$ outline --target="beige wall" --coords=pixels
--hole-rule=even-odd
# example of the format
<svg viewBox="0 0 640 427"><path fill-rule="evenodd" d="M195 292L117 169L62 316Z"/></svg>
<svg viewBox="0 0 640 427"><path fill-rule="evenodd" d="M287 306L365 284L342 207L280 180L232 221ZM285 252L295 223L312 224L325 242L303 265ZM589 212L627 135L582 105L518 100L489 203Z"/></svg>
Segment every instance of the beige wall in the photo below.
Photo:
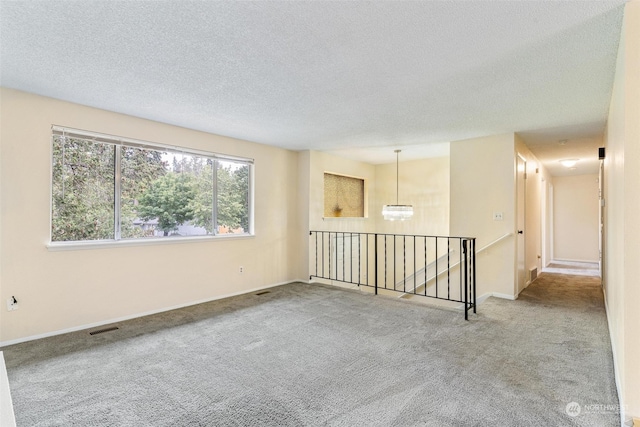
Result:
<svg viewBox="0 0 640 427"><path fill-rule="evenodd" d="M299 170L303 187L299 189L300 199L300 208L306 210L307 214L302 214L306 221L303 225L306 240L302 242L309 255L306 272L306 278L309 279L309 274L315 273L315 266L316 258L313 246L315 237L310 238L309 231L375 232L375 213L373 209L375 202L376 181L375 176L375 167L370 164L364 163L317 151L306 151L300 153ZM324 218L324 172L361 178L365 180L366 205L365 210L366 218ZM337 285L351 287L340 282L333 282Z"/></svg>
<svg viewBox="0 0 640 427"><path fill-rule="evenodd" d="M516 152L526 160L526 173L525 228L525 268L527 272L532 268L537 268L539 274L542 267L542 261L541 261L543 242L542 230L543 224L543 217L545 213L544 194L544 184L552 178L525 144L519 135L515 134Z"/></svg>
<svg viewBox="0 0 640 427"><path fill-rule="evenodd" d="M620 402L625 409L624 418L640 417L640 341L638 332L640 328L640 315L637 307L640 300L640 289L637 270L640 257L640 223L638 215L640 211L640 71L640 1L635 0L626 4L623 28L620 42L616 72L605 137L606 152L604 186L605 210L605 243L604 260L605 274L603 281L606 297L609 324L616 368L616 377L620 394Z"/></svg>
<svg viewBox="0 0 640 427"><path fill-rule="evenodd" d="M188 304L302 278L300 274L304 252L300 250L298 188L298 153L195 131L2 88L1 94L0 172L2 216L0 230L2 252L0 301L4 302L14 294L19 302L19 309L11 312L0 310L0 343ZM255 158L255 237L194 242L50 252L46 247L49 238L51 133L52 124L167 144L246 157ZM244 274L239 274L239 266L244 266Z"/></svg>
<svg viewBox="0 0 640 427"><path fill-rule="evenodd" d="M400 203L413 205L415 213L411 221L397 222L384 221L381 213L383 204L396 203L396 164L376 165L360 162L321 152L311 151L300 153L299 168L301 187L299 191L300 200L307 200L307 215L301 215L309 226L306 236L309 230L359 232L448 235L449 209L449 157L430 158L400 163ZM323 172L329 172L366 179L368 217L364 218L323 218ZM315 257L311 255L307 272L315 270ZM306 243L306 250L313 251L313 241Z"/></svg>
<svg viewBox="0 0 640 427"><path fill-rule="evenodd" d="M369 232L373 232L375 228L376 215L374 210L376 189L375 169L373 165L317 151L309 151L308 156L309 196L307 200L307 206L310 230ZM324 218L324 172L332 173L365 179L366 205L367 218Z"/></svg>
<svg viewBox="0 0 640 427"><path fill-rule="evenodd" d="M598 241L599 225L599 187L597 174L592 175L560 176L553 178L554 193L553 208L553 220L554 228L553 232L554 258L558 260L565 260L591 262L599 262L599 245Z"/></svg>
<svg viewBox="0 0 640 427"><path fill-rule="evenodd" d="M435 235L445 236L449 235L449 211L450 181L449 157L437 157L403 162L399 163L399 204L411 204L414 208L414 217L408 221L384 221L381 212L384 204L396 204L396 163L377 165L375 169L376 175L376 201L374 211L376 222L376 230L381 233Z"/></svg>
<svg viewBox="0 0 640 427"><path fill-rule="evenodd" d="M477 237L476 246L479 249L504 235L515 232L515 178L514 133L505 134L453 142L450 145L450 168L451 172L450 193L450 235L455 236ZM496 293L506 297L514 298L515 238L511 236L478 255L477 261L477 294ZM493 221L493 212L503 212L503 221Z"/></svg>
<svg viewBox="0 0 640 427"><path fill-rule="evenodd" d="M553 200L552 202L553 192L552 177L548 176L543 176L541 186L541 201L542 219L541 230L542 236L541 238L543 247L541 265L543 267L548 266L553 257L553 247L552 243L553 239L553 218L552 214Z"/></svg>

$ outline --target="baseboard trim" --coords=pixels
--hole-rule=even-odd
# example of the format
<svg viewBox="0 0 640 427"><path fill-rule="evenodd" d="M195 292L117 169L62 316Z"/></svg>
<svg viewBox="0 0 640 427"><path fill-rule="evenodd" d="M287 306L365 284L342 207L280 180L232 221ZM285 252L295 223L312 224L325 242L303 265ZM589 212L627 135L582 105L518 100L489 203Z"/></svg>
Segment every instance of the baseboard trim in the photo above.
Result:
<svg viewBox="0 0 640 427"><path fill-rule="evenodd" d="M515 300L518 298L514 295L500 293L494 292L490 295L499 298L510 300Z"/></svg>
<svg viewBox="0 0 640 427"><path fill-rule="evenodd" d="M561 258L553 258L549 263L549 264L554 262L552 261L569 262L583 263L592 264L598 264L600 260L594 259L596 260L573 259Z"/></svg>
<svg viewBox="0 0 640 427"><path fill-rule="evenodd" d="M226 294L210 298L199 300L177 305L130 315L110 319L89 324L86 324L73 327L15 339L6 341L0 341L0 348L21 343L50 337L83 330L90 329L106 325L125 321L187 307L218 300L250 293L287 284L305 281L301 280L291 280L282 282Z"/></svg>
<svg viewBox="0 0 640 427"><path fill-rule="evenodd" d="M476 304L479 305L483 303L487 299L492 296L493 296L492 293L486 293L476 298Z"/></svg>
<svg viewBox="0 0 640 427"><path fill-rule="evenodd" d="M0 351L0 425L4 427L16 427L15 417L8 379L3 353L4 352Z"/></svg>
<svg viewBox="0 0 640 427"><path fill-rule="evenodd" d="M602 287L603 294L605 307L605 312L607 319L607 323L609 332L610 342L612 351L614 370L614 376L619 402L620 408L621 426L631 426L635 425L628 422L632 421L630 417L626 420L625 407L623 401L623 397L621 393L620 384L621 384L620 377L620 373L619 368L617 362L617 353L616 348L614 344L612 331L611 318L609 314L609 308L608 308L606 291L604 287Z"/></svg>

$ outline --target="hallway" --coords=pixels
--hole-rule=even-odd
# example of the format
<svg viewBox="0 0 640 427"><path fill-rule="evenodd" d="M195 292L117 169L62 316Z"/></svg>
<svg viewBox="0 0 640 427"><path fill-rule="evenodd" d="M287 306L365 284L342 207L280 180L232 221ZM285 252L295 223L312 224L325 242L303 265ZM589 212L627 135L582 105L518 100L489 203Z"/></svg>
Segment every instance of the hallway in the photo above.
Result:
<svg viewBox="0 0 640 427"><path fill-rule="evenodd" d="M566 401L565 411L572 416L576 426L603 426L620 425L618 400L611 347L600 277L593 277L593 266L562 263L553 263L538 278L521 293L515 306L502 305L505 312L510 311L514 317L512 321L520 324L522 334L517 345L533 359L527 365L532 367L528 375L536 375L532 362L541 363L556 374L553 378L548 378L554 391L554 396L559 400L558 405L562 407L562 398ZM526 313L523 317L517 313L521 309ZM480 313L486 308L480 305ZM551 273L547 271L558 271L563 273ZM571 425L567 422L558 425Z"/></svg>

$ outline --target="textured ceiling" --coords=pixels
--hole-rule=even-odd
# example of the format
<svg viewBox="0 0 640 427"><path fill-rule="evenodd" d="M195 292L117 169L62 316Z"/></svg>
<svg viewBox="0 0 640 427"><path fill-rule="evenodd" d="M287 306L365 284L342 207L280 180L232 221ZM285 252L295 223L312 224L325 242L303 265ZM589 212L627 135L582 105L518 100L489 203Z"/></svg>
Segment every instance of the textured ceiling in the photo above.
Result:
<svg viewBox="0 0 640 427"><path fill-rule="evenodd" d="M431 151L423 145L507 132L519 132L536 147L557 145L557 139L601 138L610 99L624 1L411 2L309 1L292 2L116 1L0 1L0 85L180 126L292 149L314 149L367 158L365 148L406 146L408 159ZM395 160L391 147L388 155L369 158L376 163Z"/></svg>

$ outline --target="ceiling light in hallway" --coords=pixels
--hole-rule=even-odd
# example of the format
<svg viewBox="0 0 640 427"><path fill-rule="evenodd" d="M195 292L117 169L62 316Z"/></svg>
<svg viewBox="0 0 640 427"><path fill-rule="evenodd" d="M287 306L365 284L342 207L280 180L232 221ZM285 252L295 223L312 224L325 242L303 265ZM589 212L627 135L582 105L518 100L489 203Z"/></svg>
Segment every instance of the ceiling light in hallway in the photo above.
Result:
<svg viewBox="0 0 640 427"><path fill-rule="evenodd" d="M560 161L560 163L564 166L568 168L572 168L576 165L579 160L580 159L565 159Z"/></svg>

